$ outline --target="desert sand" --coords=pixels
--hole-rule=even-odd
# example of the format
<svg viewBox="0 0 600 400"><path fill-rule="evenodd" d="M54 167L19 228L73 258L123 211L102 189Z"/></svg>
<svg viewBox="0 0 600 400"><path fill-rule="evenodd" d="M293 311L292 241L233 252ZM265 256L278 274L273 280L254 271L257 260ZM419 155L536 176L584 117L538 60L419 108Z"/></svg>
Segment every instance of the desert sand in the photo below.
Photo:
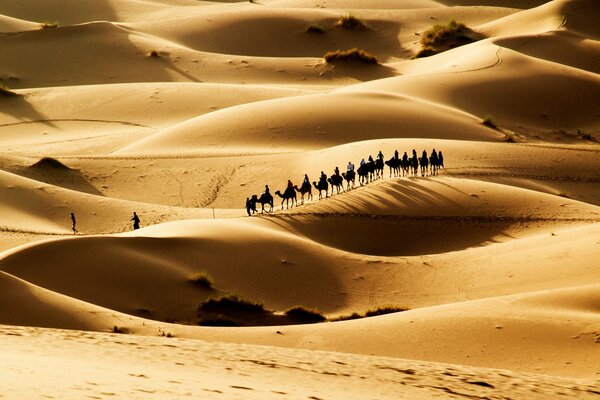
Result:
<svg viewBox="0 0 600 400"><path fill-rule="evenodd" d="M169 0L100 0L81 4L73 0L3 0L0 9L0 125L0 398L156 398L426 399L441 398L505 399L596 398L600 395L600 30L600 3L594 0L287 0L221 1ZM304 174L312 180L382 151L385 159L414 150L443 150L445 166L436 174L395 174L386 166L381 178L320 197L313 186L312 197L289 207L274 192L284 192L288 179L300 187ZM477 41L427 57L417 57L425 31L455 19L477 32ZM208 324L200 305L232 294L268 310L258 316L238 309ZM361 48L377 56L378 64L324 61L325 52ZM274 196L274 211L247 216L246 198L262 193L266 184ZM327 321L303 324L284 313L297 306L320 313ZM344 29L336 21L349 14L361 19L365 29ZM343 317L389 307L394 313L353 319ZM141 229L132 230L133 211L141 218ZM200 273L210 281L202 285L191 281ZM72 232L70 212L75 214L77 234Z"/></svg>

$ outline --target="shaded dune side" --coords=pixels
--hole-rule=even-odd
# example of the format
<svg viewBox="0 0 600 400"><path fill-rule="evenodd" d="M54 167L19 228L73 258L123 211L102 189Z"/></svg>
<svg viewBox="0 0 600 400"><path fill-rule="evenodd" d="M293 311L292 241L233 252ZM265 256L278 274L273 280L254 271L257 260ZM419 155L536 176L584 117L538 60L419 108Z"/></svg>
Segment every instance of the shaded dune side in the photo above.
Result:
<svg viewBox="0 0 600 400"><path fill-rule="evenodd" d="M318 148L369 139L397 137L434 137L448 139L475 140L498 140L499 134L479 124L477 118L459 111L407 97L375 92L365 92L358 94L332 94L301 96L294 98L260 102L226 109L190 120L161 132L121 150L115 154L146 153L191 153L206 148L248 147L260 149ZM279 111L273 114L275 108Z"/></svg>
<svg viewBox="0 0 600 400"><path fill-rule="evenodd" d="M480 246L495 242L508 240L569 225L600 221L600 208L555 196L493 183L444 177L431 178L412 178L395 181L382 182L300 208L290 209L269 218L275 224L286 228L311 240L350 252L394 256L418 255L461 250L471 246ZM520 206L515 207L515 198Z"/></svg>

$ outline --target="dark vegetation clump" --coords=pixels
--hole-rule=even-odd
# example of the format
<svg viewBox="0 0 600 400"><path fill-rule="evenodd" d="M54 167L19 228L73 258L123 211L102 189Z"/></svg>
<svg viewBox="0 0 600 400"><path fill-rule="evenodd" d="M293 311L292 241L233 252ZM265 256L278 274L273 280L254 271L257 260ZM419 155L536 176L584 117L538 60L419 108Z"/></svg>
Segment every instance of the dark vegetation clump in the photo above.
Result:
<svg viewBox="0 0 600 400"><path fill-rule="evenodd" d="M321 27L317 25L311 24L305 29L306 33L323 34L325 33L325 30Z"/></svg>
<svg viewBox="0 0 600 400"><path fill-rule="evenodd" d="M324 55L325 61L329 63L333 63L337 61L357 61L362 62L368 64L372 64L377 65L378 61L376 57L362 49L353 48L349 50L338 50L329 52Z"/></svg>
<svg viewBox="0 0 600 400"><path fill-rule="evenodd" d="M148 57L155 58L159 58L160 56L160 55L157 50L152 50L148 53Z"/></svg>
<svg viewBox="0 0 600 400"><path fill-rule="evenodd" d="M188 277L188 282L196 286L207 289L211 289L213 288L213 284L209 276L204 272L197 272Z"/></svg>
<svg viewBox="0 0 600 400"><path fill-rule="evenodd" d="M129 333L129 330L127 328L116 326L114 326L112 332L115 333L121 334L125 334Z"/></svg>
<svg viewBox="0 0 600 400"><path fill-rule="evenodd" d="M420 58L430 56L457 47L474 42L480 39L483 36L473 31L464 24L453 20L446 25L436 25L424 32L421 41L421 49L414 58Z"/></svg>
<svg viewBox="0 0 600 400"><path fill-rule="evenodd" d="M298 323L315 323L324 322L326 319L321 313L315 310L311 310L300 306L297 306L286 311L285 315L290 318L293 322Z"/></svg>
<svg viewBox="0 0 600 400"><path fill-rule="evenodd" d="M262 314L268 312L261 303L252 302L241 299L237 296L231 295L217 299L210 299L200 305L198 311L206 313L225 314L225 315L232 314L243 313Z"/></svg>
<svg viewBox="0 0 600 400"><path fill-rule="evenodd" d="M350 315L341 316L330 320L332 321L342 321L351 320L382 315L398 312L408 311L410 309L405 307L391 306L383 306L385 307L380 307L366 311L365 313L361 314L355 312Z"/></svg>
<svg viewBox="0 0 600 400"><path fill-rule="evenodd" d="M368 28L366 24L360 19L352 15L342 15L338 20L335 25L340 27L344 29L358 31L367 30Z"/></svg>
<svg viewBox="0 0 600 400"><path fill-rule="evenodd" d="M14 97L18 96L18 94L14 92L7 87L3 85L0 85L0 97Z"/></svg>

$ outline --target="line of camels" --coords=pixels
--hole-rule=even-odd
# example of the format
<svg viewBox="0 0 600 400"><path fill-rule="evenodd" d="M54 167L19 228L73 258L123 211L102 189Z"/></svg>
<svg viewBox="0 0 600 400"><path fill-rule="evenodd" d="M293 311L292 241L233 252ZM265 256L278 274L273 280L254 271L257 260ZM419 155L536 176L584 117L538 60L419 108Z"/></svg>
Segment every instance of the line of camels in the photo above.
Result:
<svg viewBox="0 0 600 400"><path fill-rule="evenodd" d="M329 177L322 171L318 182L314 180L311 184L306 175L301 188L288 182L288 186L282 194L279 190L274 193L282 199L281 209L294 207L294 205L298 206L297 193L300 194L301 206L306 199L312 201L312 190L313 186L318 192L318 197L321 201L324 192L326 197L333 196L334 192L338 194L355 187L356 175L361 186L383 177L385 165L389 167L390 177L417 177L420 172L421 177L438 175L438 170L445 167L441 150L438 154L433 148L431 155L427 157L427 151L423 151L421 157L418 157L416 152L413 148L411 158L405 152L401 159L396 152L393 157L385 162L381 150L375 160L369 155L368 161L362 160L359 167L355 172L353 166L346 171L340 174L336 166L334 174ZM246 200L247 215L251 215L257 212L257 204L261 204L261 213L273 211L274 199L266 185L264 192L260 196L254 195ZM265 205L269 205L269 210L265 210ZM346 181L346 189L344 189L344 181ZM331 193L328 192L331 185Z"/></svg>

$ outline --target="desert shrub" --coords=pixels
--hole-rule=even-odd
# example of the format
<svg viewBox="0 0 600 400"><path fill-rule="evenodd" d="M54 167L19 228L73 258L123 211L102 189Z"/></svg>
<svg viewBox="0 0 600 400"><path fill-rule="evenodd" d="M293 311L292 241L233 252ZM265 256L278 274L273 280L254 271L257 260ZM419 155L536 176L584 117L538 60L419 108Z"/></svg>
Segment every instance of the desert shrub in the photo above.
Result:
<svg viewBox="0 0 600 400"><path fill-rule="evenodd" d="M366 311L365 313L361 314L355 312L350 315L336 317L329 320L333 322L338 321L342 321L358 319L370 317L392 313L406 311L410 309L405 307L391 306L386 306L384 307L380 307Z"/></svg>
<svg viewBox="0 0 600 400"><path fill-rule="evenodd" d="M316 323L325 321L326 319L321 313L315 310L310 310L300 306L297 306L286 311L284 314L295 322L302 323Z"/></svg>
<svg viewBox="0 0 600 400"><path fill-rule="evenodd" d="M488 115L480 122L484 125L493 129L497 130L499 129L499 125L498 124L492 116Z"/></svg>
<svg viewBox="0 0 600 400"><path fill-rule="evenodd" d="M379 307L375 309L368 310L365 314L365 317L370 317L392 313L399 312L407 311L409 309L404 307L390 306L386 306L384 307Z"/></svg>
<svg viewBox="0 0 600 400"><path fill-rule="evenodd" d="M261 303L251 302L241 299L237 296L231 295L217 299L210 299L199 306L198 311L204 313L225 314L248 313L262 314L268 312Z"/></svg>
<svg viewBox="0 0 600 400"><path fill-rule="evenodd" d="M329 52L324 55L325 62L332 63L336 61L358 61L369 64L378 64L377 58L373 55L361 49L354 48L349 50L338 50Z"/></svg>
<svg viewBox="0 0 600 400"><path fill-rule="evenodd" d="M352 15L348 14L349 15L342 15L338 20L335 25L345 29L358 31L361 30L367 30L368 28L364 22L360 19Z"/></svg>
<svg viewBox="0 0 600 400"><path fill-rule="evenodd" d="M156 50L152 50L148 53L148 57L156 58L160 57L160 55Z"/></svg>
<svg viewBox="0 0 600 400"><path fill-rule="evenodd" d="M310 33L323 34L325 33L325 30L321 27L317 25L311 24L305 29L306 33Z"/></svg>
<svg viewBox="0 0 600 400"><path fill-rule="evenodd" d="M45 21L47 22L42 22L40 25L41 29L54 29L59 27L59 24L55 22L49 22Z"/></svg>
<svg viewBox="0 0 600 400"><path fill-rule="evenodd" d="M213 284L209 276L204 272L200 271L193 274L188 277L188 282L197 286L207 289L211 289L213 288Z"/></svg>
<svg viewBox="0 0 600 400"><path fill-rule="evenodd" d="M0 85L0 97L16 97L17 95L18 94L14 92L7 87L3 85Z"/></svg>
<svg viewBox="0 0 600 400"><path fill-rule="evenodd" d="M577 135L583 139L593 141L596 139L589 133L585 132L581 130L577 130Z"/></svg>
<svg viewBox="0 0 600 400"><path fill-rule="evenodd" d="M421 51L415 57L417 58L424 57L439 53L449 49L461 46L476 41L480 35L473 31L462 23L453 20L446 25L436 25L424 32L421 38Z"/></svg>

